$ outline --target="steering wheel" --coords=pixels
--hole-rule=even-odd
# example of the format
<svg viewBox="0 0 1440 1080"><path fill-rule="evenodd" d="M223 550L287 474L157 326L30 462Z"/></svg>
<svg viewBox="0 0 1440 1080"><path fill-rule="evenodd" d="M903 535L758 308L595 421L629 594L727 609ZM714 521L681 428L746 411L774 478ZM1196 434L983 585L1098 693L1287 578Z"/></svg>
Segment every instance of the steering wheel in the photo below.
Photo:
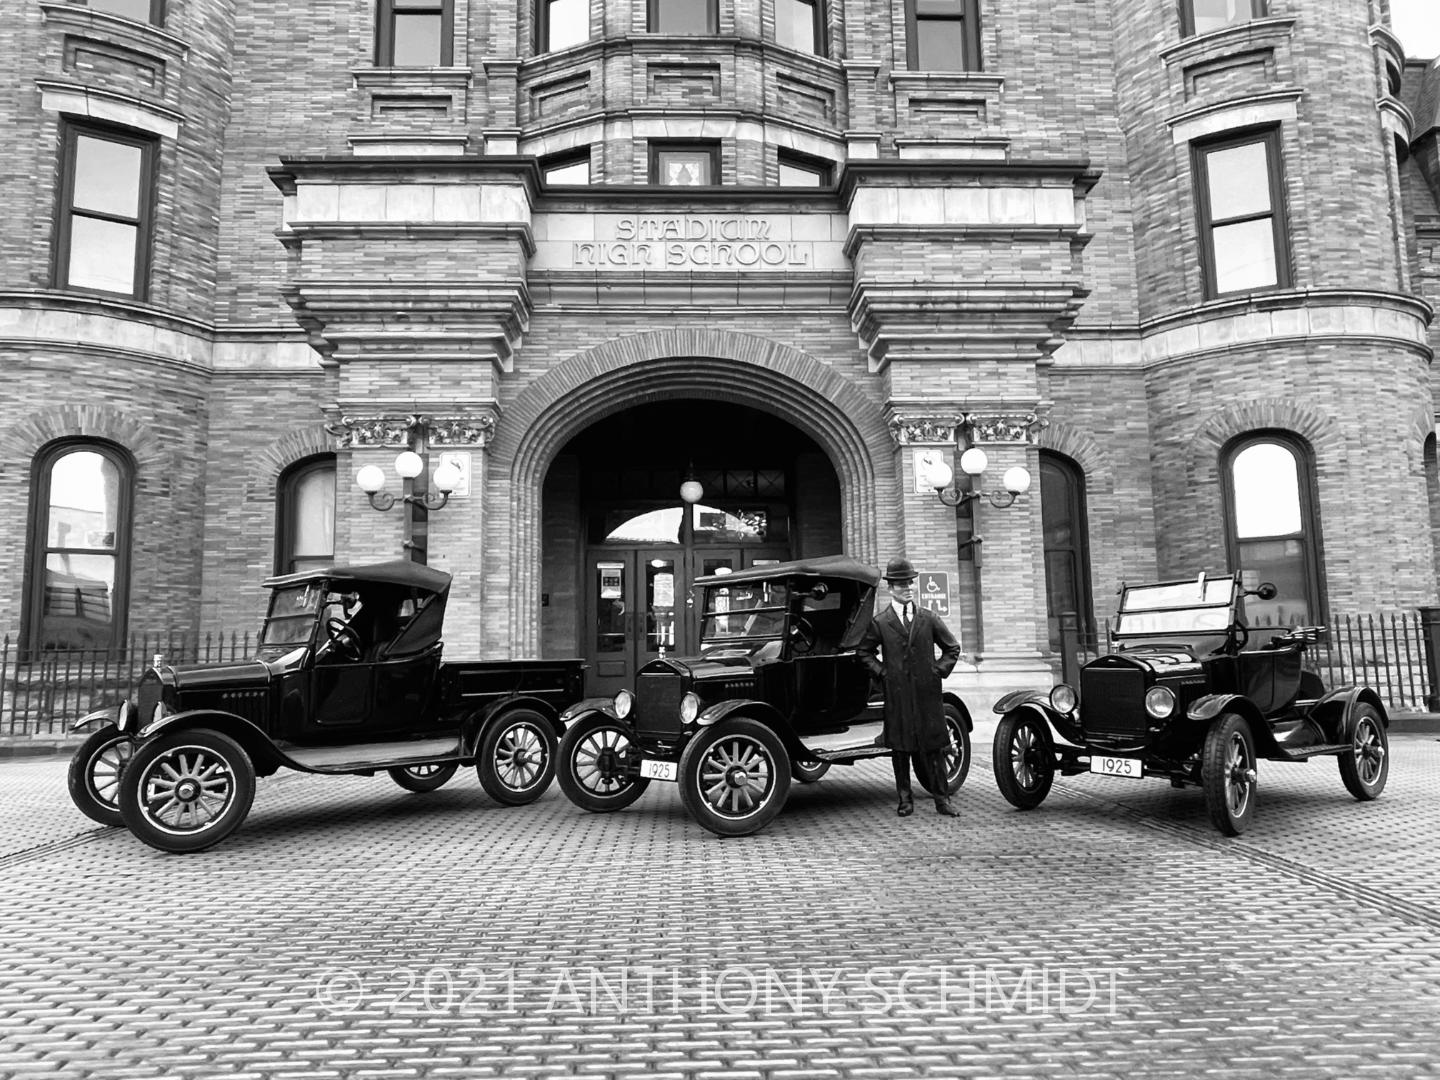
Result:
<svg viewBox="0 0 1440 1080"><path fill-rule="evenodd" d="M794 650L799 653L808 653L814 649L818 639L816 631L807 619L803 616L797 616L791 624L790 636Z"/></svg>
<svg viewBox="0 0 1440 1080"><path fill-rule="evenodd" d="M333 617L326 621L325 627L330 641L344 659L357 662L362 659L362 650L360 638L354 628L339 618Z"/></svg>

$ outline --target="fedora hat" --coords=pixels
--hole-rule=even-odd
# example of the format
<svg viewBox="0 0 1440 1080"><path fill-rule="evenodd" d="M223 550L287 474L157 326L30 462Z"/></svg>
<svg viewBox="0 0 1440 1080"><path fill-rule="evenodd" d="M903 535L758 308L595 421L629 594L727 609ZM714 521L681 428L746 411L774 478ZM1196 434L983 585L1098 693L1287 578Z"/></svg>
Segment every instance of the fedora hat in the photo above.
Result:
<svg viewBox="0 0 1440 1080"><path fill-rule="evenodd" d="M887 582L904 581L910 581L918 578L918 573L911 562L904 558L896 558L889 561L887 565L884 577Z"/></svg>

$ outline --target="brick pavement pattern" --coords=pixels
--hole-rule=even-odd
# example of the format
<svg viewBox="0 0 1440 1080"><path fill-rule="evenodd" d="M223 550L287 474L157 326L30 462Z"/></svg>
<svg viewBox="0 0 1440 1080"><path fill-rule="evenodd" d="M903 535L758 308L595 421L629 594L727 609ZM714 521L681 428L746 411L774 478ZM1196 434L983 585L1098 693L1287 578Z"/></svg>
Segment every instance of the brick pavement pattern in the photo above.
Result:
<svg viewBox="0 0 1440 1080"><path fill-rule="evenodd" d="M1395 734L1389 790L1372 805L1349 799L1331 762L1262 766L1261 803L1251 832L1233 842L1210 830L1199 790L1087 777L1060 780L1047 803L1028 814L1010 809L994 789L983 722L957 822L926 813L895 818L886 762L837 769L817 785L795 787L786 811L758 837L720 841L686 819L674 787L657 783L634 807L610 816L585 815L554 790L528 809L493 805L470 773L430 796L408 795L382 778L281 776L262 781L248 824L225 844L201 856L164 856L121 831L92 827L68 804L62 758L0 763L0 934L6 942L0 991L0 1077L189 1078L622 1077L1048 1077L1052 1076L1407 1077L1440 1073L1440 854L1440 746L1433 735Z"/></svg>

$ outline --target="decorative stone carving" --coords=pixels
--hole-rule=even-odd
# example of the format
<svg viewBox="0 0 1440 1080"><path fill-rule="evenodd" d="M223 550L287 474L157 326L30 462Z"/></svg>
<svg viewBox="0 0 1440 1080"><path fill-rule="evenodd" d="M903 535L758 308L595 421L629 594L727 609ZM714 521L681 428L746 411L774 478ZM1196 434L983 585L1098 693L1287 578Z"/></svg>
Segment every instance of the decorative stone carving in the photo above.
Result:
<svg viewBox="0 0 1440 1080"><path fill-rule="evenodd" d="M970 413L965 416L964 421L968 429L971 444L1031 443L1036 441L1041 430L1049 425L1049 421L1034 413L1020 414L994 414Z"/></svg>
<svg viewBox="0 0 1440 1080"><path fill-rule="evenodd" d="M429 419L428 444L433 447L450 446L487 446L494 432L496 422L493 416L484 415L472 417L433 417Z"/></svg>
<svg viewBox="0 0 1440 1080"><path fill-rule="evenodd" d="M414 448L414 433L423 429L428 447L485 447L494 433L496 421L492 415L438 417L413 414L405 416L350 417L342 415L337 423L326 426L326 430L337 437L337 448L368 447Z"/></svg>
<svg viewBox="0 0 1440 1080"><path fill-rule="evenodd" d="M960 415L944 416L896 416L889 421L889 427L896 444L901 446L915 444L955 444L957 431L965 419Z"/></svg>

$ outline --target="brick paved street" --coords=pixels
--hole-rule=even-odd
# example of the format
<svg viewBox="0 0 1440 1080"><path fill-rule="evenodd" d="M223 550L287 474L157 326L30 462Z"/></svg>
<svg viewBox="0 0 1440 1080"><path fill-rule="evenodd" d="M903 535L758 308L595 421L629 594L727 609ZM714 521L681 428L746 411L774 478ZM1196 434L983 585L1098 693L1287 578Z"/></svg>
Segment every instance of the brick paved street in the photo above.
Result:
<svg viewBox="0 0 1440 1080"><path fill-rule="evenodd" d="M488 801L471 771L431 796L408 795L386 779L281 776L262 781L248 825L223 846L196 856L161 855L121 831L96 828L69 806L63 758L0 761L0 936L0 1076L342 1078L531 1076L775 1077L1038 1076L1408 1077L1440 1074L1440 743L1434 734L1395 734L1388 792L1367 806L1347 796L1332 761L1262 766L1261 804L1250 833L1229 842L1210 829L1199 790L1085 777L1061 781L1040 810L1017 813L996 792L989 764L990 725L981 725L958 820L894 817L886 763L869 762L793 792L788 810L761 836L722 842L687 821L674 787L657 784L631 809L606 817L579 812L554 788L531 808L503 809Z"/></svg>

